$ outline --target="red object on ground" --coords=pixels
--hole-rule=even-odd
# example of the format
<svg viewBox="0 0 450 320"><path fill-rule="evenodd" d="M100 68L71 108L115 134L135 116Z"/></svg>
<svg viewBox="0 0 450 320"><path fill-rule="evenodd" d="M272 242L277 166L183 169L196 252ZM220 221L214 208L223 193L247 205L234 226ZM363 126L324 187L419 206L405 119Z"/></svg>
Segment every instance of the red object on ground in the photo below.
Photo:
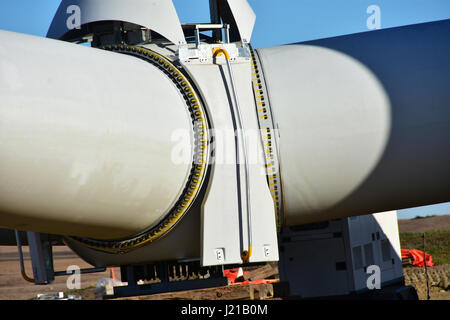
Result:
<svg viewBox="0 0 450 320"><path fill-rule="evenodd" d="M277 282L280 280L274 279L260 279L252 281L246 280L238 282L236 282L236 279L238 274L239 268L236 268L232 269L228 269L224 270L224 274L230 281L232 285L254 284L265 284ZM248 274L248 271L243 271L243 274Z"/></svg>
<svg viewBox="0 0 450 320"><path fill-rule="evenodd" d="M401 255L402 259L412 258L412 265L415 266L420 267L424 267L424 252L416 249L401 249ZM425 254L426 266L432 267L434 264L432 261L432 256L428 254Z"/></svg>
<svg viewBox="0 0 450 320"><path fill-rule="evenodd" d="M239 268L234 268L232 269L228 269L224 270L224 274L231 282L232 283L236 283L236 279L238 275ZM243 274L248 274L248 271L244 271Z"/></svg>
<svg viewBox="0 0 450 320"><path fill-rule="evenodd" d="M114 268L110 268L110 277L113 281L117 281L114 271Z"/></svg>

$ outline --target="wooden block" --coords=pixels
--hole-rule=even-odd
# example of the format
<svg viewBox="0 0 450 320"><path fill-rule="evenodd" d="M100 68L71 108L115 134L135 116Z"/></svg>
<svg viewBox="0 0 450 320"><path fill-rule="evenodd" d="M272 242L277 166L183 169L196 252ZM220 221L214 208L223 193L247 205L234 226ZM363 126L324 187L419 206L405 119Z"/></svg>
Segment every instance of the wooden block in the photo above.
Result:
<svg viewBox="0 0 450 320"><path fill-rule="evenodd" d="M255 281L253 280L266 279L278 275L278 267L274 267L269 264L266 265L260 268L254 270L248 271L248 273L243 275L244 280Z"/></svg>

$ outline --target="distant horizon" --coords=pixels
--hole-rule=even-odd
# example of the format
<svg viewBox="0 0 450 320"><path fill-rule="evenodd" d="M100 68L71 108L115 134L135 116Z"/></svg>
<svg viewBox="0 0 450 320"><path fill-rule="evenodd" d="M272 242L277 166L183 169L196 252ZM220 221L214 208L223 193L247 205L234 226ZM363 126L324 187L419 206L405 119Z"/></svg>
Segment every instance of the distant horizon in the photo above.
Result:
<svg viewBox="0 0 450 320"><path fill-rule="evenodd" d="M397 210L397 215L399 220L412 219L418 216L423 217L435 216L446 215L450 215L450 203L440 203L442 204L437 204L417 207L405 209Z"/></svg>
<svg viewBox="0 0 450 320"><path fill-rule="evenodd" d="M398 220L411 220L415 219L428 218L442 216L446 216L446 215L450 216L450 213L446 214L440 214L424 215L417 215L413 217L403 218L405 217L399 217L398 215Z"/></svg>

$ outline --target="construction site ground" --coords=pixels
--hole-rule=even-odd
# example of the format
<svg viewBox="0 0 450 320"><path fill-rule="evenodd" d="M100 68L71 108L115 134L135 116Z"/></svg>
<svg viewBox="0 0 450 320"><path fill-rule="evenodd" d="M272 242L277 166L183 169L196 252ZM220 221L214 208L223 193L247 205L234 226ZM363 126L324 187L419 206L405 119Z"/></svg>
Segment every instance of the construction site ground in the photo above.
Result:
<svg viewBox="0 0 450 320"><path fill-rule="evenodd" d="M81 290L68 290L67 283L68 276L62 276L56 277L55 281L48 285L36 285L24 280L20 272L20 266L16 246L0 246L0 300L26 300L34 298L39 294L46 294L64 292L65 296L72 294L84 300L102 299L96 292L96 286L101 278L110 278L110 268L105 272L81 275ZM156 300L187 299L192 300L229 300L252 299L280 299L288 297L285 286L276 284L262 285L232 285L225 287L178 292L158 294L137 297L123 298L121 299L144 300ZM431 300L450 300L450 264L445 264L428 268L428 287ZM67 247L61 246L53 248L54 260L54 269L58 271L65 271L68 266L75 265L81 268L88 268L93 267L81 259ZM404 266L405 284L414 286L418 292L420 299L427 299L427 279L424 268ZM267 266L260 270L260 275L272 278L277 278L275 265L271 265L272 271ZM25 268L28 276L32 276L31 263L28 248L24 246ZM408 232L417 232L417 228L421 228L419 221L408 222L408 228L414 225L414 229L409 229ZM120 281L120 268L114 268L114 274ZM423 219L417 219L435 227L435 222ZM450 216L445 219L439 218L439 223L447 223ZM399 227L401 233L404 225L400 219ZM258 273L257 268L251 271Z"/></svg>

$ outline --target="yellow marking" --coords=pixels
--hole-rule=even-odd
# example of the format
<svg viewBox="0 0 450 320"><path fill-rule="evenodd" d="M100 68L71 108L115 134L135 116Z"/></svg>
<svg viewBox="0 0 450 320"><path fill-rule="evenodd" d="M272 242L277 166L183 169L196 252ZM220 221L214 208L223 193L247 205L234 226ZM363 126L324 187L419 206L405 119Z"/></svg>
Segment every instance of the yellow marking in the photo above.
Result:
<svg viewBox="0 0 450 320"><path fill-rule="evenodd" d="M213 57L215 58L216 56L225 55L226 60L229 60L230 58L230 57L227 51L226 50L219 47L213 47Z"/></svg>

